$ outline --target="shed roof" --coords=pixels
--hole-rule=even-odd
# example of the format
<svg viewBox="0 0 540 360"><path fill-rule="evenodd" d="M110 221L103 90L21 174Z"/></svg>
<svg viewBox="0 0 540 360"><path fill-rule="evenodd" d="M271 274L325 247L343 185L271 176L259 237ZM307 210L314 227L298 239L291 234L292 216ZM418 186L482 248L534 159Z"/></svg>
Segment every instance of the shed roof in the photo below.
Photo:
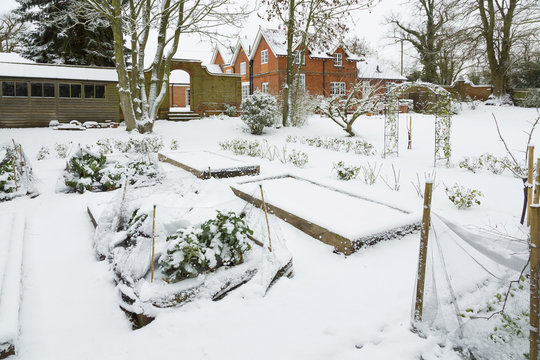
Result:
<svg viewBox="0 0 540 360"><path fill-rule="evenodd" d="M358 73L358 78L363 79L369 79L392 80L399 80L403 81L408 80L398 72L393 70L387 66L382 64L378 59L371 57L365 57L357 63Z"/></svg>
<svg viewBox="0 0 540 360"><path fill-rule="evenodd" d="M64 80L96 81L111 82L117 82L118 78L117 73L115 68L80 66L49 64L38 64L22 58L16 54L12 54L0 53L0 77L21 78L55 79Z"/></svg>

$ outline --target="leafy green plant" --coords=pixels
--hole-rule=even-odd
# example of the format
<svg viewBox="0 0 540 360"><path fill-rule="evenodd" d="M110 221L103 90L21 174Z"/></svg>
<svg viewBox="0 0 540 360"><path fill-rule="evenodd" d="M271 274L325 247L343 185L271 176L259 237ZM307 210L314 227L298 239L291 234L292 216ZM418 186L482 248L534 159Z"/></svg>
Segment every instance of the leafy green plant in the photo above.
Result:
<svg viewBox="0 0 540 360"><path fill-rule="evenodd" d="M38 149L37 160L43 160L49 157L50 156L50 152L49 148L45 146L41 146L39 150Z"/></svg>
<svg viewBox="0 0 540 360"><path fill-rule="evenodd" d="M334 163L333 166L333 170L336 172L338 179L343 180L349 180L357 178L358 175L362 167L358 167L353 165L348 165L343 162L344 161L339 161L338 163Z"/></svg>
<svg viewBox="0 0 540 360"><path fill-rule="evenodd" d="M295 166L299 167L303 167L309 162L309 158L308 154L302 151L295 150L293 149L287 156L287 161Z"/></svg>
<svg viewBox="0 0 540 360"><path fill-rule="evenodd" d="M197 228L180 229L175 233L167 238L168 244L166 254L160 259L160 268L170 282L176 282L214 271L223 266L233 266L243 263L245 253L252 249L247 240L254 232L246 225L242 215L238 215L234 212L222 213L218 211L215 219L210 219Z"/></svg>
<svg viewBox="0 0 540 360"><path fill-rule="evenodd" d="M457 184L451 187L445 187L445 191L450 201L456 205L459 209L470 208L475 204L480 205L481 203L479 199L481 197L483 197L483 195L479 190L466 188Z"/></svg>
<svg viewBox="0 0 540 360"><path fill-rule="evenodd" d="M82 194L84 191L93 189L100 186L100 181L102 177L101 171L103 168L107 160L104 155L95 156L81 150L69 160L66 173L64 177L64 181L65 185Z"/></svg>
<svg viewBox="0 0 540 360"><path fill-rule="evenodd" d="M68 142L70 143L55 143L55 150L57 154L57 157L60 158L64 159L65 158L68 156L69 149L71 148L72 142Z"/></svg>

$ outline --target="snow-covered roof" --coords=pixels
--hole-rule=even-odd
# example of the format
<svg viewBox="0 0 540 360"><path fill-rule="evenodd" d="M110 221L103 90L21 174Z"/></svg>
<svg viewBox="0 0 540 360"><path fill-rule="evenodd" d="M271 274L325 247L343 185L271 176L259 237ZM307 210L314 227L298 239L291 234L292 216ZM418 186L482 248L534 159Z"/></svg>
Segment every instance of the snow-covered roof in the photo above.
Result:
<svg viewBox="0 0 540 360"><path fill-rule="evenodd" d="M21 58L18 55L1 53L0 58L0 77L25 78L56 79L90 81L117 82L118 78L117 73L115 68L79 66L47 64L38 64Z"/></svg>
<svg viewBox="0 0 540 360"><path fill-rule="evenodd" d="M358 74L358 78L365 79L397 80L407 80L406 77L402 76L399 72L395 71L384 65L379 61L375 58L370 57L366 57L357 63Z"/></svg>
<svg viewBox="0 0 540 360"><path fill-rule="evenodd" d="M228 64L230 60L232 55L230 51L226 48L218 44L214 46L214 48L210 62L211 64L215 64L215 63L218 53L222 55L221 56L224 62L224 64Z"/></svg>
<svg viewBox="0 0 540 360"><path fill-rule="evenodd" d="M241 49L243 49L244 52L249 59L250 55L250 47L247 38L245 38L239 37L234 49L234 52L230 59L228 63L229 66L233 66L236 61L237 58Z"/></svg>

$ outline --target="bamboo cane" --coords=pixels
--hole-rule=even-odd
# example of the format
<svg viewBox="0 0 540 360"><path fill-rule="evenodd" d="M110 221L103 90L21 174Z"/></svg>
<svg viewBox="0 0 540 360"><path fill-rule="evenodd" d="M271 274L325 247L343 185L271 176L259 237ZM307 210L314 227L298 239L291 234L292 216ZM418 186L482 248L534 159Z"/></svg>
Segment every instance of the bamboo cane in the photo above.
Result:
<svg viewBox="0 0 540 360"><path fill-rule="evenodd" d="M16 174L16 170L15 159L12 159L13 170L13 174L14 178L15 186L16 191L18 191L18 187Z"/></svg>
<svg viewBox="0 0 540 360"><path fill-rule="evenodd" d="M82 148L79 143L81 158L81 162L80 162L83 173L83 178L87 177L86 176L85 174L84 163L84 156Z"/></svg>
<svg viewBox="0 0 540 360"><path fill-rule="evenodd" d="M268 235L269 247L269 251L272 252L272 247L270 229L268 217L267 210L265 202L264 197L262 186L260 183L261 201L262 199L263 208L265 215L267 227Z"/></svg>
<svg viewBox="0 0 540 360"><path fill-rule="evenodd" d="M432 189L433 185L432 181L426 181L425 186L424 202L422 224L421 237L419 255L417 278L417 283L415 307L414 318L416 322L422 321L425 277L427 258L428 241L430 225L430 217L432 194Z"/></svg>
<svg viewBox="0 0 540 360"><path fill-rule="evenodd" d="M530 226L531 219L530 218L530 205L532 204L533 196L533 182L534 160L534 146L530 145L528 147L528 182L527 187L528 185L527 200L527 226Z"/></svg>
<svg viewBox="0 0 540 360"><path fill-rule="evenodd" d="M208 167L209 177L210 179L211 177L211 167Z"/></svg>
<svg viewBox="0 0 540 360"><path fill-rule="evenodd" d="M534 197L533 202L534 204L538 204L540 200L540 158L537 158L537 165L536 167L537 171L535 183L534 192Z"/></svg>
<svg viewBox="0 0 540 360"><path fill-rule="evenodd" d="M539 360L539 327L540 323L539 318L539 304L540 300L539 293L539 266L540 224L540 207L538 204L534 204L529 208L531 216L531 230L530 259L530 341L530 354L529 359Z"/></svg>
<svg viewBox="0 0 540 360"><path fill-rule="evenodd" d="M154 238L155 230L155 219L156 209L156 205L154 205L153 208L153 214L152 233L152 249L151 268L151 282L153 282L154 272L154 264L155 244L155 236Z"/></svg>
<svg viewBox="0 0 540 360"><path fill-rule="evenodd" d="M126 176L126 180L123 193L122 201L122 203L125 199L127 188L128 182L128 178Z"/></svg>

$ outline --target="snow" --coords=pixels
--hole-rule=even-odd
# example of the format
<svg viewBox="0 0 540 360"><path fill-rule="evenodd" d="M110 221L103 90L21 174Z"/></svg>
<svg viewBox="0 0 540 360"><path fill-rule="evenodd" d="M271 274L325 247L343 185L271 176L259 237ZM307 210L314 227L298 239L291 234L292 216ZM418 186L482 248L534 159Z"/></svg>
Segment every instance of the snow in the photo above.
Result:
<svg viewBox="0 0 540 360"><path fill-rule="evenodd" d="M200 171L208 171L209 167L213 171L217 171L229 169L233 169L250 166L256 166L253 161L248 163L228 156L207 151L179 152L162 152L162 154L171 159L187 166Z"/></svg>
<svg viewBox="0 0 540 360"><path fill-rule="evenodd" d="M402 75L398 72L391 69L386 65L382 64L381 61L373 57L365 57L357 62L358 78L363 79L370 79L393 80L399 80L406 81L407 79Z"/></svg>
<svg viewBox="0 0 540 360"><path fill-rule="evenodd" d="M0 77L17 78L34 78L47 79L70 80L93 81L117 82L118 80L116 69L112 68L86 67L78 66L41 64L22 62L2 62L0 68Z"/></svg>
<svg viewBox="0 0 540 360"><path fill-rule="evenodd" d="M87 213L87 203L108 203L117 193L64 194L55 192L55 184L65 166L65 159L52 158L32 163L40 196L33 199L22 198L0 203L0 222L7 213L22 212L26 217L24 264L18 360L111 359L137 359L181 357L196 359L353 359L452 360L461 358L444 338L430 334L423 338L410 331L410 316L418 257L419 234L409 235L400 240L383 242L346 257L332 253L331 248L272 216L271 220L280 224L284 239L294 258L295 276L276 283L264 297L234 291L218 303L208 300L165 311L145 328L134 331L118 305L118 290L107 262L97 260L93 242L94 230ZM259 158L263 177L286 173L315 179L320 183L410 210L422 210L423 202L410 183L419 180L423 187L424 172L433 172L433 116L405 113L400 122L400 157L382 158L384 117L360 117L353 128L363 139L373 144L379 155L369 157L285 142L286 136L327 137L344 137L344 132L329 120L314 115L303 128L268 128L263 136L270 144L303 150L310 155L310 162L304 169ZM529 122L537 117L536 109L478 106L474 111L465 105L453 119L452 142L452 168L436 168L432 210L457 224L487 227L515 234L525 230L518 226L522 203L523 183L509 174L494 175L484 170L475 174L455 166L464 156L477 156L487 151L501 157L505 152L493 123L494 114L511 149L525 150ZM165 145L176 138L182 151L209 151L220 153L219 141L241 137L253 140L262 138L245 132L240 118L215 117L184 123L157 121L154 133L163 137ZM101 138L111 137L127 140L131 135L121 128L79 132L55 131L48 128L0 129L0 142L13 138L22 144L28 157L33 160L42 144L54 150L54 143L90 144ZM391 164L401 171L401 191L392 191L380 180L370 187L361 180L339 181L331 171L333 163L341 160L353 165L382 164L381 176L392 177ZM460 304L479 307L505 286L493 278L479 285L462 275L460 289L470 288L471 293L461 293ZM459 211L445 196L444 187L455 183L481 190L484 195L481 206ZM213 180L202 181L201 193L209 192L209 196L200 200L199 206L215 206L224 186L243 180L234 179L220 180L222 187L213 186ZM483 350L493 348L487 336L493 327L485 320L486 332L472 326L465 334L471 345L483 344ZM163 168L176 187L191 186L192 176L164 163ZM413 149L407 151L407 124L412 115ZM475 273L468 260L461 273ZM535 133L531 142L539 148L540 134ZM167 222L177 217L164 213L160 221ZM488 354L491 359L502 358L496 353ZM246 161L254 160L248 157L234 157ZM514 278L518 275L510 271L507 276Z"/></svg>

